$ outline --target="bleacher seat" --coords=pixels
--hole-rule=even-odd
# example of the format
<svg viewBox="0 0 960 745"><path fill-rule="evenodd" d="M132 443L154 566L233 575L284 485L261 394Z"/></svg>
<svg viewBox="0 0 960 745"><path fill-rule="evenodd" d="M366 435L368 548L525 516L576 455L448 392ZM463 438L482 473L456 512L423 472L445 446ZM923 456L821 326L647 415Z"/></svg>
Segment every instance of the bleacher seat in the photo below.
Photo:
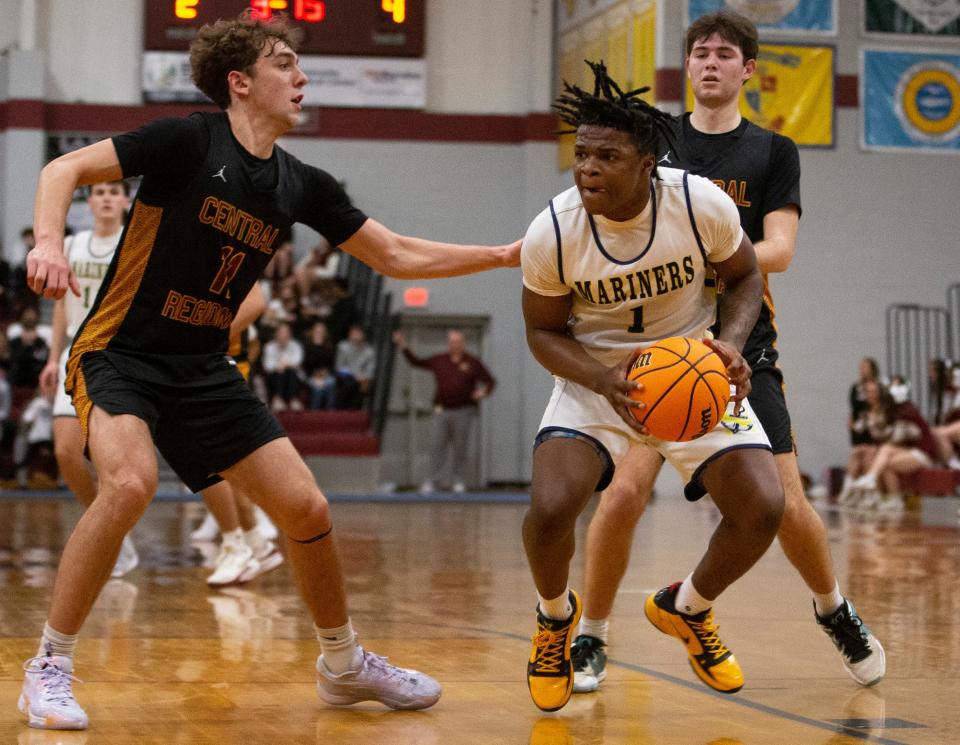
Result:
<svg viewBox="0 0 960 745"><path fill-rule="evenodd" d="M285 411L278 414L278 419L295 447L302 456L332 455L341 456L377 456L380 451L380 439L370 431L370 419L367 411L341 410L306 410L304 411Z"/></svg>

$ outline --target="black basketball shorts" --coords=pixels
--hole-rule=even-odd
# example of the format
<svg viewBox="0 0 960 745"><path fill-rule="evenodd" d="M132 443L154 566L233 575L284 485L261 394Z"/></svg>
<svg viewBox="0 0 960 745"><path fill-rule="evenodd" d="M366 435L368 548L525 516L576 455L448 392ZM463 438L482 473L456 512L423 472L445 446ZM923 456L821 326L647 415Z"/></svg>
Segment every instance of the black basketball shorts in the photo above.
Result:
<svg viewBox="0 0 960 745"><path fill-rule="evenodd" d="M776 367L765 367L753 371L751 379L752 388L748 400L770 441L774 455L796 451L792 427L783 389L782 374Z"/></svg>
<svg viewBox="0 0 960 745"><path fill-rule="evenodd" d="M229 468L268 442L285 436L283 429L269 410L256 396L238 371L232 380L207 386L183 386L148 382L124 374L102 354L88 354L83 357L81 382L74 389L74 402L86 438L92 405L114 415L131 414L145 421L150 429L155 445L164 458L191 491L197 492L222 480L217 474Z"/></svg>

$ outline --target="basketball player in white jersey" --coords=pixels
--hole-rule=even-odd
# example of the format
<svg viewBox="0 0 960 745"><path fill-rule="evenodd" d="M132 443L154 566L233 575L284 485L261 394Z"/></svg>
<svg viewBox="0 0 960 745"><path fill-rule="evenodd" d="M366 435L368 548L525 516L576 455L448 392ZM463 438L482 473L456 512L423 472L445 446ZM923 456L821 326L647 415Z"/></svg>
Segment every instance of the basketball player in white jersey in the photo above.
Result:
<svg viewBox="0 0 960 745"><path fill-rule="evenodd" d="M79 296L68 293L54 305L51 345L48 361L41 373L41 384L57 387L53 410L54 421L53 426L55 456L64 481L80 503L89 508L96 495L96 484L92 469L85 456L81 426L72 402L64 387L66 364L72 339L95 300L121 237L125 215L130 203L128 183L121 181L94 183L89 188L87 203L94 220L93 228L67 237L64 243L65 256L80 286ZM129 534L124 538L119 556L111 574L115 578L122 577L138 566L139 558Z"/></svg>
<svg viewBox="0 0 960 745"><path fill-rule="evenodd" d="M669 137L668 116L636 97L647 89L623 93L601 64L591 64L595 78L594 94L568 84L556 107L562 120L576 128L574 187L555 197L529 228L522 247L523 304L528 345L536 358L557 380L535 441L530 507L523 522L524 543L539 597L537 629L527 671L530 693L537 707L550 711L564 707L573 689L570 639L581 614L581 600L567 585L577 517L593 493L609 484L617 462L635 442L648 442L683 475L687 499L696 500L709 491L722 516L703 557L692 574L648 597L645 614L658 629L681 640L697 677L716 691L733 694L743 686L743 675L735 658L718 637L710 606L723 590L755 564L776 536L785 502L768 440L748 404L750 369L740 352L760 311L763 283L753 246L741 228L737 208L724 192L706 179L655 164L660 135ZM727 416L709 433L689 442L666 442L650 436L629 410L643 407L627 395L640 385L625 379L636 348L672 335L705 338L718 310L722 324L718 339L706 341L723 359L735 390ZM713 276L723 281L725 290L717 307Z"/></svg>
<svg viewBox="0 0 960 745"><path fill-rule="evenodd" d="M762 274L787 271L794 254L800 217L800 163L796 145L787 137L755 125L739 114L742 86L755 72L759 50L758 31L750 20L726 9L694 19L686 33L686 68L694 98L693 111L673 121L674 142L658 162L685 169L713 180L734 195L742 226L755 247ZM785 495L785 510L778 536L780 546L811 591L816 622L832 639L850 676L862 685L873 685L885 676L885 649L863 621L852 602L841 594L823 522L807 498L801 480L795 439L785 397L782 372L778 365L778 337L773 299L768 286L760 314L742 352L752 370L750 402L770 441ZM575 670L574 692L594 692L604 680L610 617L620 581L628 565L634 529L651 496L663 459L652 449L638 445L618 466L616 478L601 496L587 533L584 590L584 611L571 652Z"/></svg>

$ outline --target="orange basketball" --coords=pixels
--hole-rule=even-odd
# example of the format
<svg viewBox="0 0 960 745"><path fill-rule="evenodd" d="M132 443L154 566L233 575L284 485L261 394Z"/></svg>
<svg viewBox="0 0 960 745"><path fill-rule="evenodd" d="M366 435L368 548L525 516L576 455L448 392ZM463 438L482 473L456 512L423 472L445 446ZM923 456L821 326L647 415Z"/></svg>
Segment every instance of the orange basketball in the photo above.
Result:
<svg viewBox="0 0 960 745"><path fill-rule="evenodd" d="M668 441L689 441L708 433L716 426L725 411L730 395L729 383L725 366L719 356L699 340L682 337L673 337L656 342L642 350L628 372L628 379L643 384L643 390L630 392L631 397L646 404L646 409L630 409L639 422L645 425L653 436Z"/></svg>

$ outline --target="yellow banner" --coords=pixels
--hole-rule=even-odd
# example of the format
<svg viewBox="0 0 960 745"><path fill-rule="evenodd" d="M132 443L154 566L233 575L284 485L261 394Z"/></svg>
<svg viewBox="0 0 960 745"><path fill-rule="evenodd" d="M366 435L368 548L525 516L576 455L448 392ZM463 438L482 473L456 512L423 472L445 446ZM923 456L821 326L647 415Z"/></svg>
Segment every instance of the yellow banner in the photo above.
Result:
<svg viewBox="0 0 960 745"><path fill-rule="evenodd" d="M622 3L613 7L590 22L561 35L558 71L561 79L593 91L593 75L583 60L604 61L610 75L625 91L648 85L653 88L655 81L655 53L656 1L650 0L645 5L635 2L629 6ZM559 138L558 153L558 168L564 171L573 167L573 135L564 135ZM655 91L651 91L643 97L651 103L655 101ZM558 122L562 130L569 127Z"/></svg>
<svg viewBox="0 0 960 745"><path fill-rule="evenodd" d="M834 142L834 51L832 47L770 44L761 44L756 73L744 87L740 108L742 115L762 127L769 128L794 140L800 146L832 146ZM687 80L687 108L692 110L693 102L692 90Z"/></svg>

